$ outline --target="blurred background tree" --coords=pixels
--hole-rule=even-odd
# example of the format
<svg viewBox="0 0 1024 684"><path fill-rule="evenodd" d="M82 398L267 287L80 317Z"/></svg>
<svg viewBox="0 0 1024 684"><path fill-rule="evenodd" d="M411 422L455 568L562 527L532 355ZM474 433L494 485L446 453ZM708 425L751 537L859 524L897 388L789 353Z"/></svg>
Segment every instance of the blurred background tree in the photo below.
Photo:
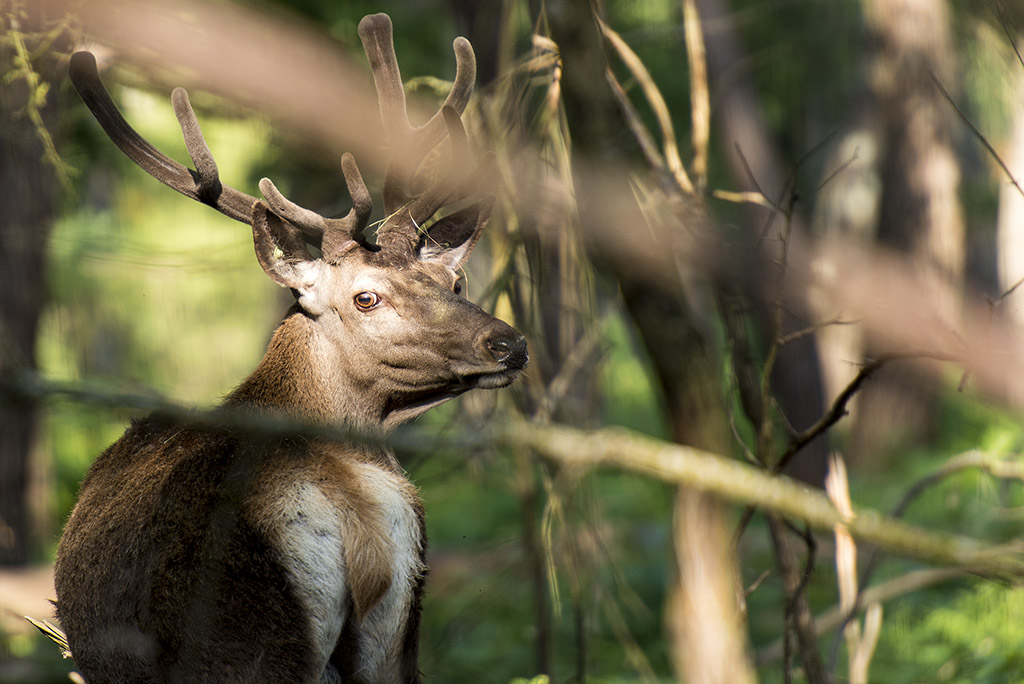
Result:
<svg viewBox="0 0 1024 684"><path fill-rule="evenodd" d="M348 210L336 161L343 150L371 160L380 140L344 98L369 84L354 27L367 12L391 13L402 74L414 96L436 100L455 69L447 46L457 33L469 36L478 54L479 90L468 117L472 139L495 156L497 211L468 274L469 296L514 322L530 339L533 362L528 381L504 396L470 396L427 415L430 430L451 434L514 414L586 428L617 425L776 468L783 453L793 474L820 487L830 449L850 454L853 500L888 510L913 483L964 448L1017 453L1023 437L1016 418L973 381L959 394L960 367L880 368L854 415L789 455L792 435L814 425L864 366L865 356L900 352L857 323L857 312L815 297L775 297L807 264L786 264L802 245L837 235L903 253L907 269L937 280L938 313L955 322L973 289L997 298L1016 282L995 267L1017 254L1010 245L997 252L996 224L1011 238L1009 183L934 83L936 78L998 151L1009 144L1024 69L1013 49L1024 7L920 0L762 3L754 0L359 1L289 0L242 3L236 23L213 21L228 5L22 3L5 0L0 178L9 211L0 229L0 371L8 389L17 369L93 388L209 408L251 369L289 299L259 271L248 233L166 190L121 157L86 113L62 75L71 48L95 49L119 106L144 137L176 159L187 159L166 93L175 85L187 85L226 183L251 190L267 174L296 202L338 216ZM634 474L582 471L518 450L493 449L405 457L426 501L432 555L421 662L428 681L507 681L544 672L555 681L714 681L685 650L723 634L686 592L709 580L724 615L746 616L723 671L769 681L827 681L847 671L840 637L773 651L795 623L837 603L831 535L818 536L818 555L780 521L755 516L743 533L741 512L695 492ZM0 407L0 564L44 568L86 466L119 434L133 410L97 403L30 400L8 390ZM1021 638L1005 626L1019 621L1020 592L947 574L887 607L870 681L1013 681L1024 678ZM971 471L931 487L910 511L916 521L998 542L1018 537L1020 485ZM0 681L63 681L67 668L52 648L6 621L0 639ZM237 45L281 59L321 45L356 65L352 84L329 81L335 62L319 53L287 75L252 66L249 81L225 77ZM663 99L692 188L683 193L666 147L662 114L597 17L634 51ZM695 58L697 36L706 58L711 140L703 163ZM46 569L27 608L0 577L0 608L47 613ZM922 568L911 561L888 561L875 574L876 583ZM713 248L694 264L683 257L688 238L701 245L709 233ZM159 31L179 41L167 58ZM745 669L747 638L760 666ZM161 22L129 23L155 11ZM805 562L814 572L792 584Z"/></svg>

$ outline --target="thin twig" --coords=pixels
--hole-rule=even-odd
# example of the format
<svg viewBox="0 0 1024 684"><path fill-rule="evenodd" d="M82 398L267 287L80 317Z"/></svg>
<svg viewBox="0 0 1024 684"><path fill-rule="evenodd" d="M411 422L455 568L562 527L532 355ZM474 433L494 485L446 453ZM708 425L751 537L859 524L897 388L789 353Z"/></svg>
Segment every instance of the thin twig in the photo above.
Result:
<svg viewBox="0 0 1024 684"><path fill-rule="evenodd" d="M884 603L925 588L964 577L969 573L959 568L928 568L910 572L866 589L861 593L859 603L866 606L875 603ZM836 630L844 624L846 613L838 606L833 606L815 617L815 631L820 636ZM756 661L758 665L765 665L776 661L783 657L784 646L783 639L781 638L756 652Z"/></svg>
<svg viewBox="0 0 1024 684"><path fill-rule="evenodd" d="M1008 40L1017 56L1020 63L1024 68L1024 58L1018 48L1014 35L1015 31L1011 31L1007 24L1007 17L1005 8L1001 2L998 5L998 11L1000 24L1006 34Z"/></svg>
<svg viewBox="0 0 1024 684"><path fill-rule="evenodd" d="M654 169L661 170L666 168L665 161L658 149L657 145L625 91L613 72L609 69L607 73L607 79L613 93L618 101L626 120L627 125L634 136L649 166Z"/></svg>
<svg viewBox="0 0 1024 684"><path fill-rule="evenodd" d="M984 146L989 153L1002 169L1011 182L1022 196L1024 196L1024 190L1018 182L1009 168L988 140L956 104L935 73L930 70L929 74L932 80L943 96L956 112L961 119Z"/></svg>
<svg viewBox="0 0 1024 684"><path fill-rule="evenodd" d="M822 181L815 189L815 193L819 192L833 180L837 177L850 166L859 159L860 146L857 146L850 158L845 161Z"/></svg>
<svg viewBox="0 0 1024 684"><path fill-rule="evenodd" d="M986 296L986 300L988 307L988 313L986 321L986 328L991 328L992 322L996 314L996 309L1003 301L1014 293L1024 282L1024 276L1013 285L994 300ZM957 388L959 392L965 391L971 375L971 368L965 368Z"/></svg>
<svg viewBox="0 0 1024 684"><path fill-rule="evenodd" d="M685 170L679 152L670 112L665 100L646 67L640 59L618 33L599 20L600 27L605 37L619 55L625 65L641 87L661 130L664 156L669 170L683 194L691 195L694 193L694 185Z"/></svg>
<svg viewBox="0 0 1024 684"><path fill-rule="evenodd" d="M797 554L788 536L789 528L781 519L774 515L767 516L774 554L786 594L785 613L787 628L791 626L794 633L805 675L809 684L824 684L829 681L818 649L817 636L814 630L814 622L805 591L813 561L813 547L809 546L808 558L801 570L798 566ZM788 658L784 676L789 680Z"/></svg>
<svg viewBox="0 0 1024 684"><path fill-rule="evenodd" d="M1014 293L1024 282L1024 278L1022 278L1013 285L1008 289L1001 294L996 300L988 302L993 306L1000 304L1002 301Z"/></svg>
<svg viewBox="0 0 1024 684"><path fill-rule="evenodd" d="M849 403L863 385L879 368L892 361L915 359L929 359L947 361L957 360L952 356L943 354L924 352L908 352L881 355L862 367L856 376L839 394L826 414L814 424L795 436L775 466L775 472L781 471L796 454L805 446L837 423L848 414L847 408Z"/></svg>
<svg viewBox="0 0 1024 684"><path fill-rule="evenodd" d="M746 175L758 194L763 198L765 204L776 212L782 215L786 215L785 209L776 202L770 199L761 187L746 158L738 142L733 146L736 152L744 169Z"/></svg>
<svg viewBox="0 0 1024 684"><path fill-rule="evenodd" d="M852 325L857 323L857 321L850 321L837 318L807 326L782 336L779 340L780 347L807 336L814 334L826 327Z"/></svg>

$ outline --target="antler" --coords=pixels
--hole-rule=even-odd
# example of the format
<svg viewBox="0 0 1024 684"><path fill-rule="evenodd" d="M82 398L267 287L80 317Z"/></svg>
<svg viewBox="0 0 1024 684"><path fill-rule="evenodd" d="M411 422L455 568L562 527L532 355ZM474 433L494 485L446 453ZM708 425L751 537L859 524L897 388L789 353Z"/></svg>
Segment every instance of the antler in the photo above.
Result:
<svg viewBox="0 0 1024 684"><path fill-rule="evenodd" d="M417 247L419 226L446 204L462 194L470 176L467 139L461 116L469 101L476 75L475 57L469 41L461 37L452 43L458 67L454 84L442 107L424 125L413 127L409 121L404 90L393 44L391 19L384 13L366 16L359 24L359 33L373 73L383 125L395 152L382 189L387 219L378 231L378 242L383 249L412 256ZM85 51L72 55L69 71L73 84L107 135L131 160L156 179L184 195L201 202L238 221L250 224L256 198L221 183L215 160L206 143L185 89L175 88L171 97L188 152L197 170L190 170L154 148L125 121L100 80L94 55ZM341 161L343 175L354 205L348 215L340 219L328 218L289 201L267 177L258 184L271 211L282 220L281 230L301 232L307 241L320 248L326 260L333 261L358 244L372 212L371 197L352 156L346 153ZM424 192L414 194L409 187L425 156L447 136L451 153L445 168ZM486 221L486 211L481 210L480 221Z"/></svg>
<svg viewBox="0 0 1024 684"><path fill-rule="evenodd" d="M262 178L259 185L267 204L274 213L300 229L305 235L322 235L321 250L326 259L333 262L350 249L357 246L360 237L367 225L372 211L372 199L352 155L346 152L341 159L342 171L354 206L347 215L340 219L328 218L294 203L284 197L269 178Z"/></svg>
<svg viewBox="0 0 1024 684"><path fill-rule="evenodd" d="M90 52L77 52L70 58L69 73L72 83L109 138L134 162L154 178L184 195L208 205L236 220L248 224L251 217L251 208L256 199L220 182L216 163L203 137L186 92L179 87L172 92L172 102L182 130L188 152L196 166L196 171L192 171L158 151L132 128L117 109L99 77L95 58Z"/></svg>
<svg viewBox="0 0 1024 684"><path fill-rule="evenodd" d="M72 55L69 66L70 79L85 103L110 139L134 162L154 178L184 195L208 205L227 216L245 224L251 224L256 198L221 183L215 160L202 134L197 118L184 88L176 88L172 93L172 103L181 128L188 153L197 169L193 171L164 155L136 132L120 113L100 79L95 58L91 53L83 51ZM352 156L347 154L342 157L342 171L353 202L353 209L342 219L327 218L287 200L267 177L261 180L260 186L272 211L286 222L285 229L297 229L330 260L339 256L356 245L368 222L372 207L369 193Z"/></svg>
<svg viewBox="0 0 1024 684"><path fill-rule="evenodd" d="M457 194L468 171L468 146L461 116L470 99L476 75L475 55L469 41L459 36L453 43L457 66L455 82L442 107L423 125L414 128L409 122L405 94L393 44L391 19L385 13L363 17L358 29L373 75L378 97L382 123L394 150L394 157L387 172L383 192L384 205L388 218L378 231L378 242L383 248L411 253L418 243L418 227ZM413 194L409 187L423 158L447 135L451 142L451 155L447 166L430 188L419 194ZM452 181L452 170L457 180Z"/></svg>

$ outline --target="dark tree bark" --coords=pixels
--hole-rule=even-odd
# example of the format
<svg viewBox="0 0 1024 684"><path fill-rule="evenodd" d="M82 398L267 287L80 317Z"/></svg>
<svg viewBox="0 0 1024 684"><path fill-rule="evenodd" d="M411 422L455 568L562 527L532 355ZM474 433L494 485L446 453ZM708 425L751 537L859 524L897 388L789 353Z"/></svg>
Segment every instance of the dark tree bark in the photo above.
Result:
<svg viewBox="0 0 1024 684"><path fill-rule="evenodd" d="M704 26L709 77L715 106L713 114L718 137L728 148L724 152L734 184L745 190L754 190L754 182L770 200L786 205L789 201L785 184L792 173L762 115L763 108L759 97L743 67L750 60L739 40L729 15L730 7L726 0L696 0ZM779 348L770 379L774 396L790 424L797 430L806 429L822 416L827 405L817 341L815 335L804 335ZM783 336L813 326L812 313L798 302L789 302L778 331L771 291L736 291L736 295L755 308L757 325L766 340L777 332ZM819 487L823 484L829 445L828 437L822 436L810 443L791 460L785 472ZM746 238L749 244L756 243L767 225L772 239L784 232L786 219L770 209L751 207ZM792 244L807 237L802 216L794 212L790 219L789 239ZM763 358L765 352L762 348L751 353ZM781 253L771 257L782 263Z"/></svg>
<svg viewBox="0 0 1024 684"><path fill-rule="evenodd" d="M0 270L4 280L0 292L0 376L9 379L20 370L34 369L36 365L35 345L41 310L46 296L44 261L46 243L56 212L55 205L58 184L54 170L44 159L44 150L36 124L30 120L26 108L31 94L25 79L18 78L0 87L0 189L4 198L4 217L0 224ZM34 406L9 396L0 396L0 565L21 565L29 562L33 541L33 503L30 499L33 450L38 416ZM51 131L55 121L54 93L59 79L55 60L45 54L34 66L41 79L51 85L51 93L41 111L42 123ZM0 73L8 74L14 66L16 53L8 40L0 44ZM21 29L27 35L34 27L22 25Z"/></svg>
<svg viewBox="0 0 1024 684"><path fill-rule="evenodd" d="M878 132L880 188L877 242L905 255L925 291L940 291L929 285L940 281L953 284L955 292L962 284L965 262L964 225L958 197L960 169L952 143L955 114L935 83L932 74L950 89L955 79L956 67L948 4L943 0L862 0L869 37L868 80ZM934 390L931 383L909 371L894 367L867 386L860 400L854 444L855 456L868 459L894 445L894 439L916 442L927 438L935 422ZM938 302L941 313L952 321L958 302Z"/></svg>

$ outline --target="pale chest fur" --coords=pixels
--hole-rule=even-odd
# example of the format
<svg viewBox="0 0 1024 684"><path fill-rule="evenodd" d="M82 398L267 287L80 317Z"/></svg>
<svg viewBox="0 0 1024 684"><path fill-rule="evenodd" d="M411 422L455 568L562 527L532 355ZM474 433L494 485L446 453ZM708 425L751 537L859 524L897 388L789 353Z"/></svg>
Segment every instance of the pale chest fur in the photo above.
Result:
<svg viewBox="0 0 1024 684"><path fill-rule="evenodd" d="M355 620L360 643L354 645L356 669L366 672L379 672L383 682L400 662L401 635L409 618L409 604L425 569L423 565L422 508L414 487L399 473L377 464L332 458L323 453L314 465L265 474L263 494L251 511L259 511L259 523L284 567L295 595L303 605L316 656L325 665L337 647L347 620Z"/></svg>

